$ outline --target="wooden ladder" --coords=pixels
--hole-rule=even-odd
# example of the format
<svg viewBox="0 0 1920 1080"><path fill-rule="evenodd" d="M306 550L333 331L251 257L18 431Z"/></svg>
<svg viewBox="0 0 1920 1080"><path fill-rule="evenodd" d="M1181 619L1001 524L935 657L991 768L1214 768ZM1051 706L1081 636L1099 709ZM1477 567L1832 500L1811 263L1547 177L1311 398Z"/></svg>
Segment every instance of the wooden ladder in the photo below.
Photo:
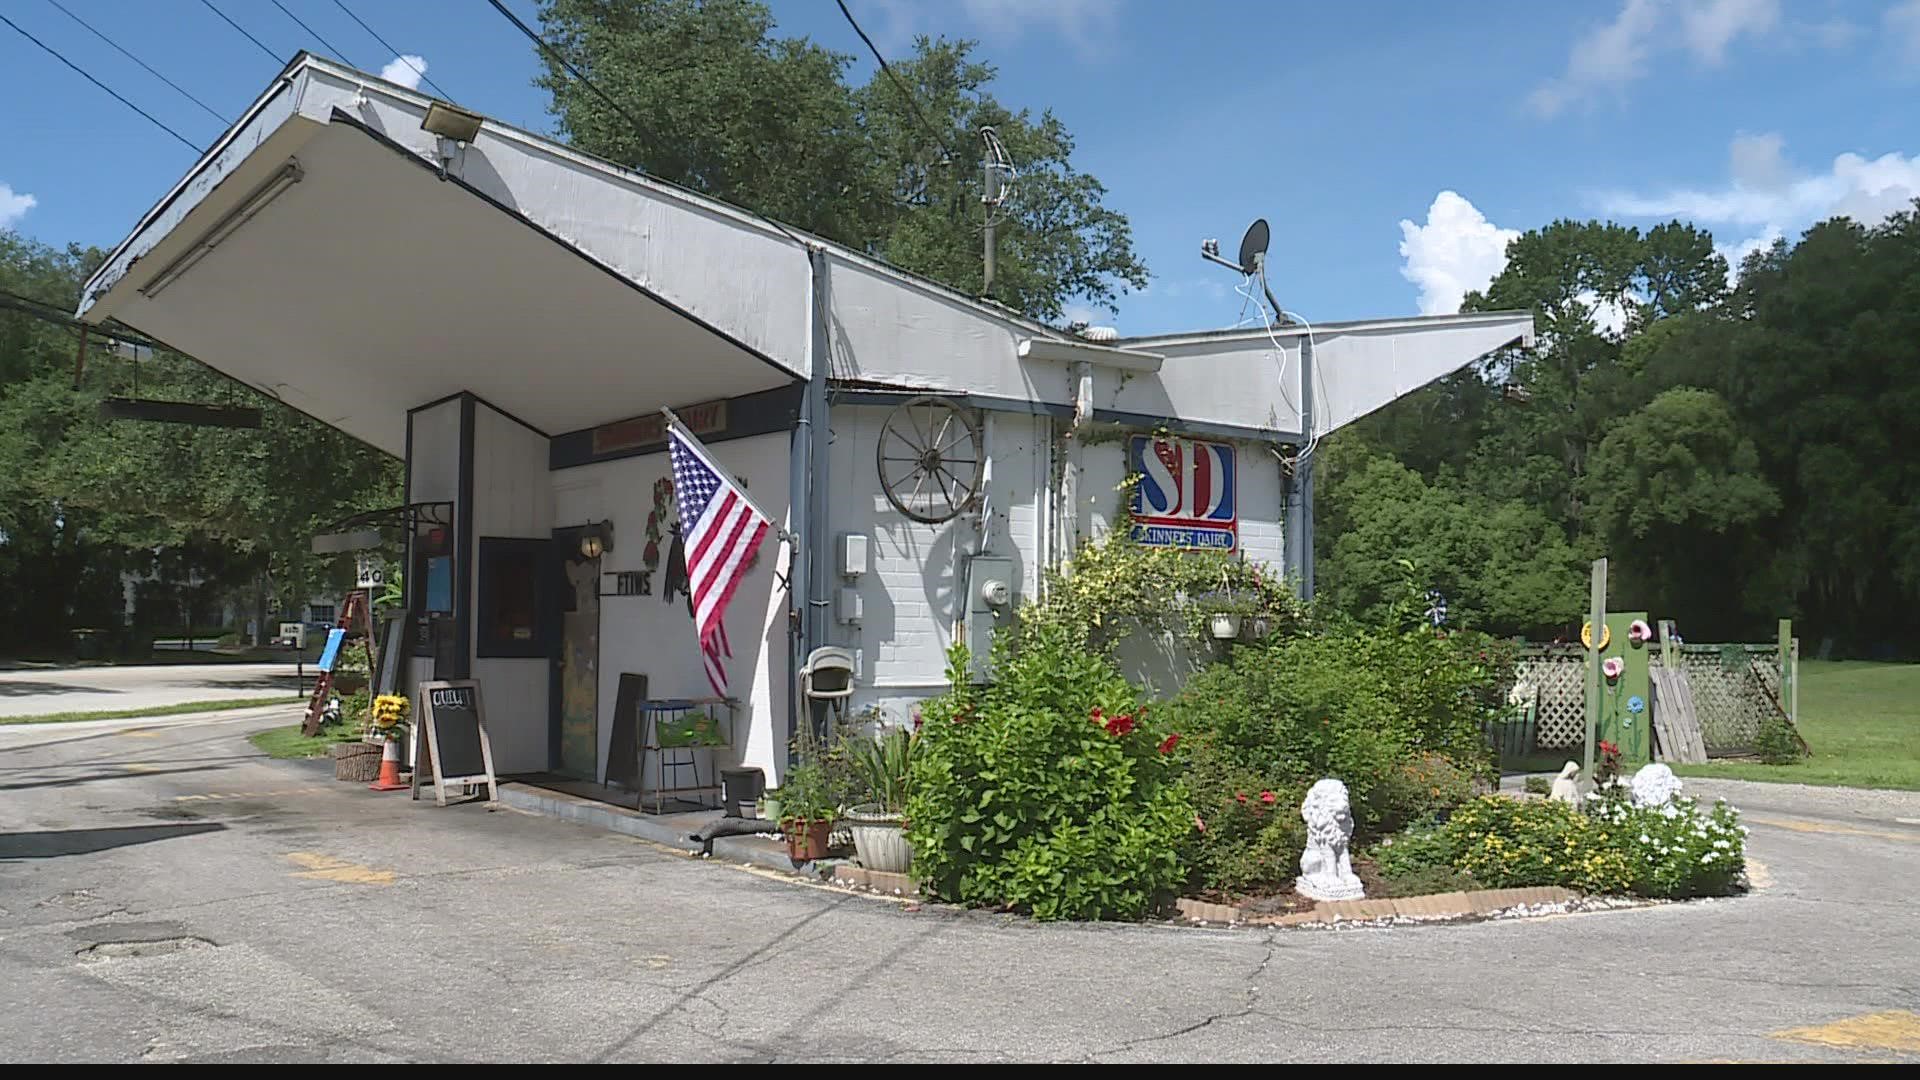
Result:
<svg viewBox="0 0 1920 1080"><path fill-rule="evenodd" d="M356 589L347 595L336 625L339 630L349 630L358 615L363 618L366 630L364 642L367 653L370 683L378 669L373 646L374 633L367 590ZM318 672L302 730L303 735L310 737L318 735L323 724L325 707L334 680L331 669ZM335 664L339 663L339 655L335 656ZM346 647L343 640L342 653Z"/></svg>

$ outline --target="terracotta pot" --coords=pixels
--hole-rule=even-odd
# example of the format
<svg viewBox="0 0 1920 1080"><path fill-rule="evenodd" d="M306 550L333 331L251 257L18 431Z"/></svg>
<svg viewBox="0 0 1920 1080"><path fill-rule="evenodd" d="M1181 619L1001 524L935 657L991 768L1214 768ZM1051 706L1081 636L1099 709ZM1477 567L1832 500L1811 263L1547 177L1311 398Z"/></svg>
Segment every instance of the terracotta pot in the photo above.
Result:
<svg viewBox="0 0 1920 1080"><path fill-rule="evenodd" d="M829 849L829 839L833 823L831 819L816 819L812 820L790 819L782 823L782 832L786 839L790 860L797 865L826 857Z"/></svg>

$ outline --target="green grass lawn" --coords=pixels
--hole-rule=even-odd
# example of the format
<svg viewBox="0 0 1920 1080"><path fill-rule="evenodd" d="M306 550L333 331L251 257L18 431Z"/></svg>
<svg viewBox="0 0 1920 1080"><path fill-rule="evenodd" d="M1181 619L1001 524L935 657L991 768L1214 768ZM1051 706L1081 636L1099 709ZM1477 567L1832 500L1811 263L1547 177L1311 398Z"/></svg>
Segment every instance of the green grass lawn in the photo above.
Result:
<svg viewBox="0 0 1920 1080"><path fill-rule="evenodd" d="M248 740L257 748L276 759L305 759L330 755L332 746L338 743L358 741L361 736L359 730L343 725L334 725L323 728L319 735L311 737L303 735L299 723L286 727L268 729L252 734Z"/></svg>
<svg viewBox="0 0 1920 1080"><path fill-rule="evenodd" d="M1920 665L1856 661L1802 661L1799 730L1811 748L1811 757L1793 765L1773 766L1755 762L1730 762L1674 766L1681 775L1812 784L1920 790Z"/></svg>
<svg viewBox="0 0 1920 1080"><path fill-rule="evenodd" d="M305 697L280 696L198 701L136 709L84 711L12 716L0 716L0 725L53 723L97 720L149 718L274 705L294 704L304 701Z"/></svg>

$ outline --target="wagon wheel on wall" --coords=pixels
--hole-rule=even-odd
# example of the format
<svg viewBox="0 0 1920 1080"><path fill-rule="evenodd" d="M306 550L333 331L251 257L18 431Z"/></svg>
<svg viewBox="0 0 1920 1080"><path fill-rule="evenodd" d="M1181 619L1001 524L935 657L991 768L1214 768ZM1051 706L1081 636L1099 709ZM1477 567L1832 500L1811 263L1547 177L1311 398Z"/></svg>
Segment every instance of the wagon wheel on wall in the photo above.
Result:
<svg viewBox="0 0 1920 1080"><path fill-rule="evenodd" d="M917 396L896 407L885 420L876 443L876 464L882 489L891 505L912 520L938 524L956 517L979 497L984 471L983 432L974 417L951 401L937 396Z"/></svg>

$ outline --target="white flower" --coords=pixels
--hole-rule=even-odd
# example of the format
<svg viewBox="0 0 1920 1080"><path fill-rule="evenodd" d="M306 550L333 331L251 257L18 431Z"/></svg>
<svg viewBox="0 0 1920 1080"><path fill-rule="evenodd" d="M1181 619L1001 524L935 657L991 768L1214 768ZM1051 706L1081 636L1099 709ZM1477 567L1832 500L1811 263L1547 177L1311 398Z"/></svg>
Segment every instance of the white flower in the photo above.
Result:
<svg viewBox="0 0 1920 1080"><path fill-rule="evenodd" d="M1743 825L1738 826L1738 830L1743 836L1750 835L1751 830L1747 827Z"/></svg>
<svg viewBox="0 0 1920 1080"><path fill-rule="evenodd" d="M1704 864L1708 864L1714 861L1716 857L1715 852L1708 852L1702 856L1701 861Z"/></svg>
<svg viewBox="0 0 1920 1080"><path fill-rule="evenodd" d="M1726 840L1722 839L1713 841L1713 848L1725 850L1731 847L1730 843Z"/></svg>
<svg viewBox="0 0 1920 1080"><path fill-rule="evenodd" d="M1644 832L1638 837L1638 841L1643 844L1651 844L1652 840L1650 836Z"/></svg>

